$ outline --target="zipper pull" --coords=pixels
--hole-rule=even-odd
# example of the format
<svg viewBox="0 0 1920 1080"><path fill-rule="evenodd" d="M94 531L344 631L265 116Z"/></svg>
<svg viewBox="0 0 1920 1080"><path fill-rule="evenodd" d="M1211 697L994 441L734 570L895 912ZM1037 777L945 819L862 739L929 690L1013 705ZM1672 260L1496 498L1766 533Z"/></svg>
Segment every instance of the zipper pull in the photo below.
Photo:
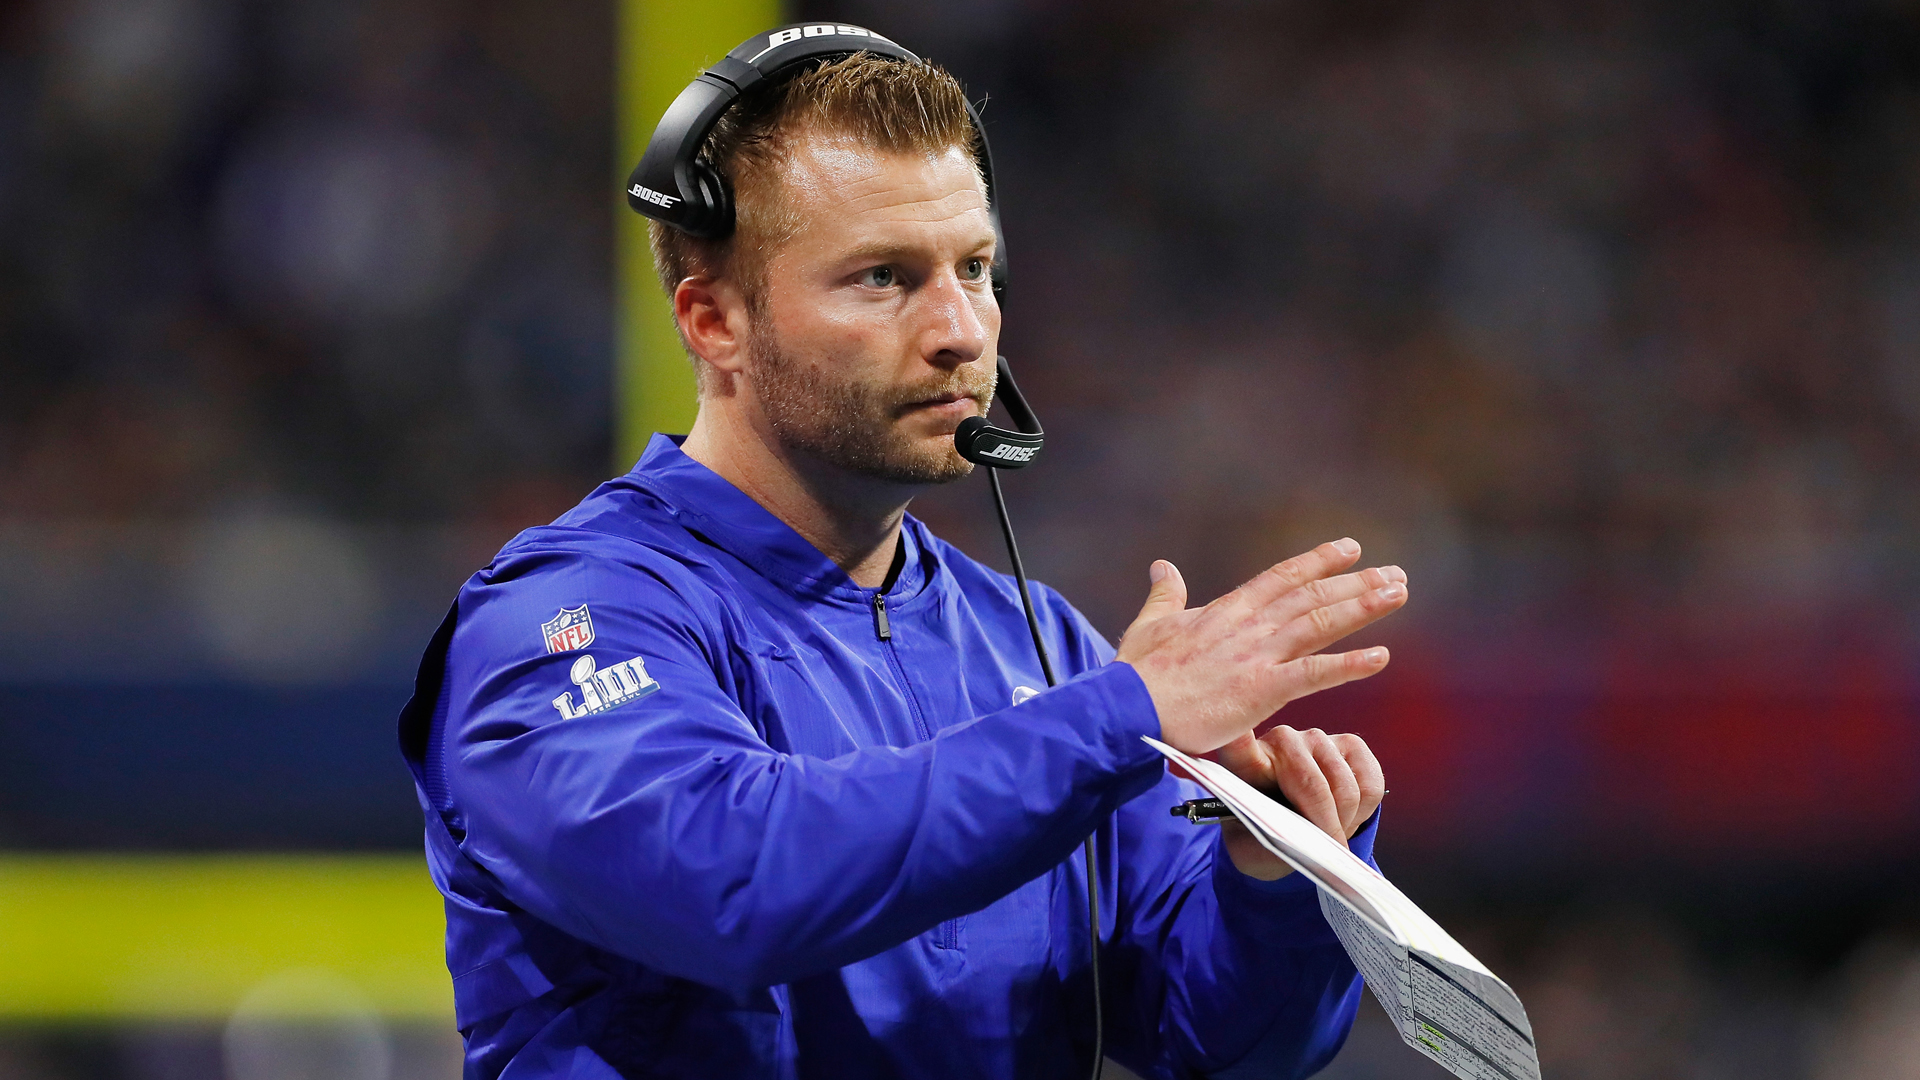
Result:
<svg viewBox="0 0 1920 1080"><path fill-rule="evenodd" d="M873 599L874 622L876 635L879 640L886 641L891 639L891 632L884 594L876 593Z"/></svg>

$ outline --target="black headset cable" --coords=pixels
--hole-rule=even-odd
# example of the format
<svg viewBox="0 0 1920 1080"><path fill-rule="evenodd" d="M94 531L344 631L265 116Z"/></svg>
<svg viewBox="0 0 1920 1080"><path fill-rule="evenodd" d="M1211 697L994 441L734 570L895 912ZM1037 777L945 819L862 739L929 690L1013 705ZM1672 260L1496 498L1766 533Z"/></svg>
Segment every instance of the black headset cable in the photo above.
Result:
<svg viewBox="0 0 1920 1080"><path fill-rule="evenodd" d="M1097 831L1083 842L1087 874L1090 939L1090 972L1093 990L1094 1045L1091 1080L1101 1080L1104 1066L1104 1025L1100 970L1100 948L1101 938L1098 887ZM1058 684L1031 597L1028 581L1006 507L998 469L989 467L987 472L995 506L1030 632L1049 689Z"/></svg>

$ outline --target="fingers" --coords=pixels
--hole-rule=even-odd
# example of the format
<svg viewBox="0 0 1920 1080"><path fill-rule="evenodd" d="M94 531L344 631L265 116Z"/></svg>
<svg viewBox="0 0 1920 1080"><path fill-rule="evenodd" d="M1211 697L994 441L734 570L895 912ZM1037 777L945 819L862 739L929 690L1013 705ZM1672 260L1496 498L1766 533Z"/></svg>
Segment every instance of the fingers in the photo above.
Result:
<svg viewBox="0 0 1920 1080"><path fill-rule="evenodd" d="M1229 595L1256 608L1263 607L1281 596L1310 582L1317 581L1345 570L1357 561L1361 552L1360 545L1349 537L1319 545L1311 551L1291 558L1264 571Z"/></svg>
<svg viewBox="0 0 1920 1080"><path fill-rule="evenodd" d="M1315 653L1276 665L1271 672L1276 682L1272 696L1283 705L1316 692L1371 676L1384 669L1390 660L1389 650L1383 645L1339 653Z"/></svg>
<svg viewBox="0 0 1920 1080"><path fill-rule="evenodd" d="M1406 583L1388 580L1383 586L1365 591L1350 599L1310 609L1289 622L1284 632L1276 636L1273 644L1281 648L1288 658L1318 651L1404 606L1408 595Z"/></svg>
<svg viewBox="0 0 1920 1080"><path fill-rule="evenodd" d="M1276 751L1265 741L1248 733L1206 755L1256 788L1269 793L1282 790L1275 773ZM1222 833L1228 855L1239 871L1261 880L1274 880L1291 872L1291 867L1269 851L1236 820L1222 822Z"/></svg>
<svg viewBox="0 0 1920 1080"><path fill-rule="evenodd" d="M1342 734L1332 736L1354 777L1360 792L1360 799L1353 819L1348 825L1348 837L1364 825L1378 808L1386 791L1383 772L1377 759L1363 739L1356 735Z"/></svg>
<svg viewBox="0 0 1920 1080"><path fill-rule="evenodd" d="M1288 639L1290 657L1320 649L1400 607L1405 602L1407 575L1399 566L1372 567L1355 573L1338 573L1359 559L1360 546L1349 538L1325 544L1271 568L1222 599L1221 604L1264 621L1306 620L1306 625Z"/></svg>
<svg viewBox="0 0 1920 1080"><path fill-rule="evenodd" d="M1397 584L1405 588L1407 576L1398 565L1389 565L1331 577L1308 583L1277 599L1269 607L1269 612L1281 620L1362 597L1371 592Z"/></svg>
<svg viewBox="0 0 1920 1080"><path fill-rule="evenodd" d="M1344 842L1346 835L1333 780L1326 773L1315 743L1328 742L1326 752L1336 759L1340 756L1322 731L1302 732L1284 725L1269 732L1261 741L1273 754L1273 774L1282 792L1293 804L1297 812L1329 835ZM1348 785L1353 782L1349 771L1345 778ZM1351 796L1357 805L1357 786ZM1340 769L1346 770L1343 758Z"/></svg>
<svg viewBox="0 0 1920 1080"><path fill-rule="evenodd" d="M1335 837L1343 840L1350 836L1357 823L1354 817L1361 802L1361 789L1341 749L1333 738L1320 729L1316 728L1303 733L1322 776L1326 781L1332 796L1339 824Z"/></svg>
<svg viewBox="0 0 1920 1080"><path fill-rule="evenodd" d="M1261 740L1249 733L1244 734L1210 752L1206 756L1256 787L1271 791L1274 786L1272 778L1271 753Z"/></svg>
<svg viewBox="0 0 1920 1080"><path fill-rule="evenodd" d="M1303 817L1344 844L1375 812L1384 794L1384 779L1378 762L1362 738L1349 734L1330 735L1317 728L1303 731L1280 725L1261 737L1243 736L1206 755L1256 787L1270 791L1277 787ZM1223 824L1223 837L1236 868L1253 876L1270 880L1289 869L1230 821Z"/></svg>
<svg viewBox="0 0 1920 1080"><path fill-rule="evenodd" d="M1218 748L1295 698L1376 673L1388 662L1386 650L1378 647L1330 656L1313 654L1402 606L1407 598L1406 573L1395 565L1348 572L1360 556L1359 544L1345 539L1325 544L1274 567L1216 602L1189 612L1187 587L1177 568L1163 560L1152 564L1150 595L1119 643L1116 660L1134 666L1161 716L1162 738L1191 753Z"/></svg>

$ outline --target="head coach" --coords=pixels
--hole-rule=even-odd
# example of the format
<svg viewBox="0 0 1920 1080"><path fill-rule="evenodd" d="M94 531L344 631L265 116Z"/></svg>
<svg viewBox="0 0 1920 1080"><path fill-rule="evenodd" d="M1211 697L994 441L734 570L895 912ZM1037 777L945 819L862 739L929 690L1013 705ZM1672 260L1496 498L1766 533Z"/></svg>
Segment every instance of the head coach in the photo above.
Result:
<svg viewBox="0 0 1920 1080"><path fill-rule="evenodd" d="M1095 1053L1095 950L1107 1053L1147 1077L1306 1076L1326 1064L1346 1036L1361 991L1355 971L1321 916L1313 887L1236 828L1197 828L1167 812L1199 789L1170 775L1142 735L1213 756L1370 858L1381 769L1359 738L1268 725L1287 701L1381 670L1386 650L1321 651L1405 602L1405 576L1394 566L1354 572L1360 548L1342 539L1277 565L1228 595L1191 610L1177 569L1155 562L1144 609L1114 650L1058 593L1037 586L1037 630L1061 670L1060 686L1045 688L1015 583L933 536L905 510L918 491L969 474L953 440L961 421L985 414L996 387L996 231L974 118L956 81L901 49L858 51L858 40L732 102L705 133L701 157L730 200L735 227L715 237L653 223L654 256L700 383L699 418L685 439L656 436L637 465L553 523L521 534L465 586L427 653L400 734L426 813L429 864L446 902L448 959L469 1078L1051 1077L1082 1075ZM746 43L733 58L764 55L801 35L793 27ZM1098 941L1089 935L1089 884L1099 905ZM1092 833L1097 879L1076 853Z"/></svg>

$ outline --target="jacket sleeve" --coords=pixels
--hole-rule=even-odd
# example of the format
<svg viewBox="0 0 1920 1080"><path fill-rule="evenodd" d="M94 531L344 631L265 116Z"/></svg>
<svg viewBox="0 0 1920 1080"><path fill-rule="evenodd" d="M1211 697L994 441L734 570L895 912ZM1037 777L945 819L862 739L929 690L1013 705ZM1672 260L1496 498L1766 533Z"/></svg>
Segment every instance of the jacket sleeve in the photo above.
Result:
<svg viewBox="0 0 1920 1080"><path fill-rule="evenodd" d="M1206 794L1199 785L1167 774L1117 811L1105 830L1102 888L1112 896L1112 923L1103 957L1111 1056L1144 1076L1158 1078L1307 1077L1325 1067L1343 1044L1357 1011L1362 985L1356 970L1321 913L1316 888L1298 873L1265 883L1238 872L1214 828L1194 826L1169 814L1169 807ZM1075 670L1095 670L1112 659L1113 649L1052 593L1070 629L1065 643ZM1352 850L1371 864L1378 814L1349 841Z"/></svg>
<svg viewBox="0 0 1920 1080"><path fill-rule="evenodd" d="M462 853L491 875L506 899L567 933L660 971L734 991L787 982L877 954L950 917L976 910L1061 861L1098 822L1161 776L1159 757L1139 739L1158 730L1156 714L1137 675L1123 665L1089 672L1057 691L950 728L918 746L866 748L829 760L773 751L725 689L735 669L718 601L687 573L641 563L622 567L615 588L605 566L553 552L542 566L528 554L463 592L447 666L445 768ZM548 655L538 624L590 596L594 641L585 650ZM583 655L602 673L634 660L587 708Z"/></svg>

